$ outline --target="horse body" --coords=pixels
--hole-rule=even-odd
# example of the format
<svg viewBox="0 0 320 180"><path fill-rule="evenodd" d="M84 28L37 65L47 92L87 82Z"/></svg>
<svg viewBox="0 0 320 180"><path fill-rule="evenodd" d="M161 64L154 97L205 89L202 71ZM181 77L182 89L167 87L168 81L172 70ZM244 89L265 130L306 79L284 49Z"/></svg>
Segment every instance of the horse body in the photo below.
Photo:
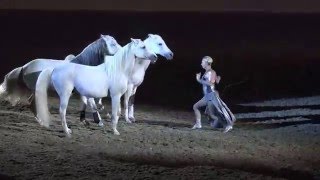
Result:
<svg viewBox="0 0 320 180"><path fill-rule="evenodd" d="M23 81L29 90L33 91L35 88L36 82L38 77L41 72L42 71L47 68L52 68L57 67L66 63L70 63L67 61L58 60L50 59L40 59L40 58L31 61L23 66L22 65L23 72L22 70L22 75Z"/></svg>
<svg viewBox="0 0 320 180"><path fill-rule="evenodd" d="M35 59L21 67L16 68L6 75L4 80L0 87L0 96L4 97L7 96L6 100L10 101L13 106L20 102L28 97L28 101L31 105L31 109L36 116L34 104L34 98L33 98L36 82L38 78L40 73L47 68L52 69L70 62L73 63L82 64L90 66L96 66L103 63L105 55L112 55L116 53L121 46L117 42L112 36L106 35L101 35L99 39L91 43L86 47L76 56L72 55L68 55L65 59L65 61L52 59ZM86 104L88 99L82 96L82 104ZM91 98L88 102L95 102ZM96 111L93 108L92 111Z"/></svg>
<svg viewBox="0 0 320 180"><path fill-rule="evenodd" d="M58 67L52 70L46 70L40 73L40 75L36 85L36 104L38 115L37 115L40 125L49 126L49 112L47 106L47 90L50 83L51 82L59 96L60 100L60 108L59 110L63 128L68 137L72 132L67 126L66 119L65 117L69 99L74 88L83 96L94 98L106 97L109 90L112 102L112 127L114 134L118 135L120 134L117 130L118 117L117 113L120 105L120 98L127 90L128 81L132 71L136 57L154 60L156 60L156 55L149 51L141 40L133 39L131 40L133 41L122 48L113 56L105 56L105 63L97 67L90 67L82 65L71 64L67 64ZM90 77L90 81L86 80Z"/></svg>
<svg viewBox="0 0 320 180"><path fill-rule="evenodd" d="M144 79L145 73L147 69L151 63L151 61L147 59L142 59L136 58L133 69L129 78L127 90L124 97L124 106L125 112L124 114L126 122L130 123L135 120L134 115L134 104L135 94L138 87L143 83ZM156 34L148 34L148 38L145 39L144 42L148 48L154 52L155 54L159 54L166 58L167 60L171 60L173 58L173 54L172 52L167 46L162 37ZM85 109L86 107L84 105L83 110L80 114L80 119L85 116ZM103 109L102 99L99 99L99 103L100 109ZM94 109L98 109L96 105L95 106L95 101L91 100L91 106L94 105ZM100 118L96 118L95 122L100 122ZM83 102L87 101L85 97L83 97ZM117 114L121 114L121 108L119 108L119 113Z"/></svg>
<svg viewBox="0 0 320 180"><path fill-rule="evenodd" d="M58 89L66 84L72 84L75 88L78 93L88 98L99 97L103 97L107 96L108 92L108 79L106 75L105 70L104 64L97 66L87 66L76 64L70 64L70 65L59 68L58 67L54 69L54 73L52 75L52 80L55 84L53 85Z"/></svg>
<svg viewBox="0 0 320 180"><path fill-rule="evenodd" d="M137 89L143 82L144 80L145 73L151 62L150 60L146 60L138 58L137 58L135 62L134 67L132 73L128 82L128 89L125 95L124 102L125 118L126 122L130 123L135 120L134 115L134 100ZM144 40L144 42L155 54L159 54L163 56L168 60L170 60L173 58L173 54L171 50L169 49L164 41L161 36L152 34L148 34L148 38Z"/></svg>

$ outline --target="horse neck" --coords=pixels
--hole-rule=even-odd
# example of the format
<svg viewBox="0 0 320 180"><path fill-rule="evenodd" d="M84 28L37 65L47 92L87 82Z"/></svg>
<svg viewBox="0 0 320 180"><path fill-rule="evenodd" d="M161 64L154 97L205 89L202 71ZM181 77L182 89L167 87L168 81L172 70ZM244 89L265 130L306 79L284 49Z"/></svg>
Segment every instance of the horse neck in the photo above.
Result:
<svg viewBox="0 0 320 180"><path fill-rule="evenodd" d="M132 72L134 65L135 61L135 57L131 49L132 45L132 43L130 43L126 45L123 49L123 53L121 53L121 64L123 71L127 76Z"/></svg>
<svg viewBox="0 0 320 180"><path fill-rule="evenodd" d="M129 43L118 51L114 56L110 56L105 58L105 65L106 71L109 77L114 78L116 74L123 73L127 76L129 76L132 71L134 64L134 59L135 59L134 55L131 51L131 43Z"/></svg>
<svg viewBox="0 0 320 180"><path fill-rule="evenodd" d="M144 68L145 71L149 66L151 62L151 60L138 58L135 60L135 69L138 68L136 69Z"/></svg>
<svg viewBox="0 0 320 180"><path fill-rule="evenodd" d="M85 48L83 49L81 53L80 53L72 60L69 62L80 64L92 66L96 66L104 63L104 59L102 54L99 54L102 52L97 48L101 48L99 47L101 39L98 39L90 44Z"/></svg>

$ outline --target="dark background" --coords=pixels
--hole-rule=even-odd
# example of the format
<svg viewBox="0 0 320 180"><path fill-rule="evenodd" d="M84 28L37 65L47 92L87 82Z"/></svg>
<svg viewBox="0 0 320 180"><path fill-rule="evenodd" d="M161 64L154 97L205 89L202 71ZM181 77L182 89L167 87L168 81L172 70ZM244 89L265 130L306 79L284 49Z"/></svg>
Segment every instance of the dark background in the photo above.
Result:
<svg viewBox="0 0 320 180"><path fill-rule="evenodd" d="M209 55L215 58L213 67L222 78L218 88L222 97L227 103L232 104L257 100L266 100L274 98L306 96L320 94L319 70L320 60L320 29L319 25L320 13L274 13L252 12L213 12L209 13L193 12L122 12L86 11L52 11L18 10L0 10L0 56L1 62L0 75L3 81L4 75L17 66L21 66L35 58L45 58L62 59L69 54L78 54L90 43L99 38L99 34L108 34L116 38L121 45L125 45L131 37L145 39L148 33L156 33L161 35L175 55L173 61L165 61L163 57L155 64L150 66L147 72L144 83L139 87L136 97L136 104L148 104L182 108L191 110L194 103L202 96L201 87L195 80L195 73L202 71L200 65L202 56Z"/></svg>

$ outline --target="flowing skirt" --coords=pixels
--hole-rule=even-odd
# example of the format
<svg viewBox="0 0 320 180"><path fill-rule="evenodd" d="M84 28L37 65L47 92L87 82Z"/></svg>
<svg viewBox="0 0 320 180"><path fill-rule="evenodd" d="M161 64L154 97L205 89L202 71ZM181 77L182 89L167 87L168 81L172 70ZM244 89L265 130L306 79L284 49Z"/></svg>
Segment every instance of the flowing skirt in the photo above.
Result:
<svg viewBox="0 0 320 180"><path fill-rule="evenodd" d="M234 115L228 107L223 101L220 97L218 93L214 91L215 92L207 93L205 96L205 98L207 102L206 113L213 113L215 114L213 115L218 117L218 119L211 119L214 122L211 122L211 126L215 128L220 128L221 126L232 125L233 125L236 120L235 116ZM207 108L211 108L210 110ZM210 114L209 117L210 118Z"/></svg>

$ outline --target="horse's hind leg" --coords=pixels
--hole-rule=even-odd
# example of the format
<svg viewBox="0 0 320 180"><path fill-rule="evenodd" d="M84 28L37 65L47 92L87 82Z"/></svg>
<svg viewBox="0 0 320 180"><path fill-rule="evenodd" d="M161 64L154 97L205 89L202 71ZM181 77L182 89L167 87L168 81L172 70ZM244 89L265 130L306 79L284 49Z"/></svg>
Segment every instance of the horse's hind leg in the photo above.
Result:
<svg viewBox="0 0 320 180"><path fill-rule="evenodd" d="M80 100L81 99L80 115L80 122L85 123L83 124L88 125L89 123L87 122L85 116L86 118L86 112L87 102L87 98L85 96L81 96Z"/></svg>
<svg viewBox="0 0 320 180"><path fill-rule="evenodd" d="M36 106L34 93L32 93L28 99L28 100L30 104L30 109L32 113L33 113L35 118L38 123L42 124L42 123L37 117L37 115Z"/></svg>
<svg viewBox="0 0 320 180"><path fill-rule="evenodd" d="M63 128L68 137L71 137L71 133L72 133L71 129L68 128L66 120L66 112L68 104L71 94L71 92L69 93L66 92L65 94L64 92L62 96L60 96L60 106L59 111L62 123Z"/></svg>
<svg viewBox="0 0 320 180"><path fill-rule="evenodd" d="M36 106L35 102L34 93L32 93L29 97L27 101L30 103L30 109L32 113L33 113L36 118L37 114L36 111Z"/></svg>
<svg viewBox="0 0 320 180"><path fill-rule="evenodd" d="M98 109L94 100L94 98L89 98L88 101L88 103L92 111L93 117L95 123L99 124L99 126L103 126L103 122L101 121L101 117L98 111Z"/></svg>
<svg viewBox="0 0 320 180"><path fill-rule="evenodd" d="M105 110L104 109L104 107L102 102L102 98L97 98L98 102L97 107L99 111Z"/></svg>

